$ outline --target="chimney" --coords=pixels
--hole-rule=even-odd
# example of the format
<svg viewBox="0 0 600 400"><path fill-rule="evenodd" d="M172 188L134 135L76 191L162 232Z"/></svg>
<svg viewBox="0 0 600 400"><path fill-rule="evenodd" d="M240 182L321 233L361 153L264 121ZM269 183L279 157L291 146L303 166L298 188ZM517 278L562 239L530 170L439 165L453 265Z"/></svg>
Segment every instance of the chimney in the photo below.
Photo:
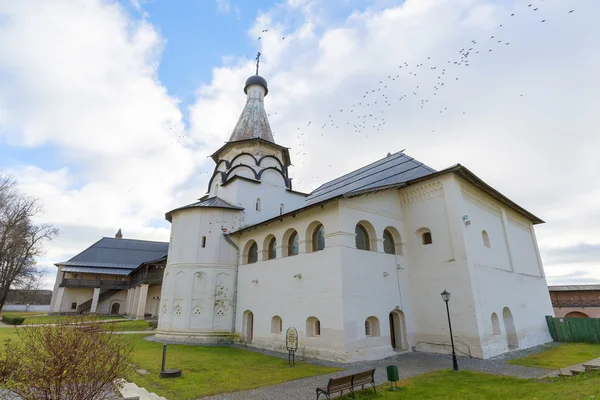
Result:
<svg viewBox="0 0 600 400"><path fill-rule="evenodd" d="M122 239L123 235L122 236L122 232L120 228L116 234L115 233L115 238L120 239Z"/></svg>

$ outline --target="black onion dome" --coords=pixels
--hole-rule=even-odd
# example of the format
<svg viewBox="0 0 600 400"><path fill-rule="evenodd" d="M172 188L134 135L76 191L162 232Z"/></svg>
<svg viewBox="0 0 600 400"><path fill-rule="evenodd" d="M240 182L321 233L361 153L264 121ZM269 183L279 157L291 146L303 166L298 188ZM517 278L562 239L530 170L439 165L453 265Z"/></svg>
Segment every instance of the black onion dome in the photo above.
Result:
<svg viewBox="0 0 600 400"><path fill-rule="evenodd" d="M248 86L255 84L257 84L263 86L265 90L265 97L268 93L268 90L267 81L262 77L258 75L254 75L249 77L246 81L244 89L244 91L247 95L247 90Z"/></svg>

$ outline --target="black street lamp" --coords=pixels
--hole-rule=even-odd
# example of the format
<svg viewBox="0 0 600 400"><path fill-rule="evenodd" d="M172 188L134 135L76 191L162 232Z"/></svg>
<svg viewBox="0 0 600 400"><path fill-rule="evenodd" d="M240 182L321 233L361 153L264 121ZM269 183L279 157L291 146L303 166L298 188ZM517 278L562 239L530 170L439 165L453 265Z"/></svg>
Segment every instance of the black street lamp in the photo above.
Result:
<svg viewBox="0 0 600 400"><path fill-rule="evenodd" d="M447 313L450 333L451 343L452 347L453 369L456 373L457 372L459 371L455 350L452 331L450 316L449 311L449 305L448 305L450 298L450 293L445 290L441 293L441 295L446 304Z"/></svg>

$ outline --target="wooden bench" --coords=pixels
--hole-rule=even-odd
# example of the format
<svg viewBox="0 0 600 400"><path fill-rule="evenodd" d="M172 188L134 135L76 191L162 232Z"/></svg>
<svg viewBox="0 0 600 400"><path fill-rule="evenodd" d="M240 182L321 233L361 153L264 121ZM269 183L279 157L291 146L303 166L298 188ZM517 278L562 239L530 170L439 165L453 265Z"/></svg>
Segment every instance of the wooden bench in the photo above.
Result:
<svg viewBox="0 0 600 400"><path fill-rule="evenodd" d="M351 393L353 398L355 398L354 390L359 387L363 390L365 385L371 385L376 392L374 377L375 368L353 374L344 376L337 378L330 378L326 387L318 388L316 390L316 395L318 400L322 393L327 399L331 399L331 395L339 392L342 396L344 391L349 390Z"/></svg>

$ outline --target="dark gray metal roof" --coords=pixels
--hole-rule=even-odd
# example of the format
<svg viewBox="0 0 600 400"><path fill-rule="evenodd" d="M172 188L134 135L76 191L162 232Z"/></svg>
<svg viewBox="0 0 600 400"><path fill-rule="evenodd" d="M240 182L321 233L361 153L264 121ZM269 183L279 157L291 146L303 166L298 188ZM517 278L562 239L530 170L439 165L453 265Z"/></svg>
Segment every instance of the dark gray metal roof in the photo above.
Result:
<svg viewBox="0 0 600 400"><path fill-rule="evenodd" d="M82 252L65 262L54 264L58 266L81 267L96 267L106 269L125 269L130 271L136 268L143 262L156 259L162 257L168 250L169 242L161 242L127 239L109 238L105 237L100 240ZM112 271L103 273L114 273Z"/></svg>
<svg viewBox="0 0 600 400"><path fill-rule="evenodd" d="M306 206L340 196L348 197L360 192L377 188L391 186L429 175L437 171L401 152L399 152L384 158L366 166L335 179L320 186L309 195L306 200Z"/></svg>
<svg viewBox="0 0 600 400"><path fill-rule="evenodd" d="M402 165L406 166L399 156L401 153L397 153L323 185L311 193L307 199L305 206L292 210L286 213L251 225L245 226L231 234L243 232L298 213L339 198L349 198L379 191L393 189L399 189L450 173L456 174L497 200L526 217L534 224L545 223L541 219L518 205L487 184L465 167L459 164L439 171L433 169L407 156L409 162L418 164L408 164L414 167L402 170ZM387 167L392 171L402 171L396 174L390 173L379 175L380 168ZM383 162L393 156L395 160L391 166ZM346 182L351 188L346 191ZM360 181L367 183L361 187ZM410 179L402 180L407 176L411 176ZM427 169L434 172L426 173ZM396 183L389 183L395 179ZM367 182L367 177L372 180ZM377 179L375 174L381 179Z"/></svg>
<svg viewBox="0 0 600 400"><path fill-rule="evenodd" d="M564 285L552 286L548 286L548 288L550 292L557 291L600 291L600 284L591 284L589 285Z"/></svg>
<svg viewBox="0 0 600 400"><path fill-rule="evenodd" d="M242 210L244 208L233 205L222 199L218 197L214 196L209 198L202 198L197 202L184 206L175 209L170 211L165 214L165 217L170 223L172 219L172 212L179 211L185 209L202 207L211 208L216 208L238 210Z"/></svg>
<svg viewBox="0 0 600 400"><path fill-rule="evenodd" d="M63 272L78 273L104 274L121 275L125 276L129 274L132 270L127 268L125 269L108 267L110 268L89 267L65 266L62 270Z"/></svg>

